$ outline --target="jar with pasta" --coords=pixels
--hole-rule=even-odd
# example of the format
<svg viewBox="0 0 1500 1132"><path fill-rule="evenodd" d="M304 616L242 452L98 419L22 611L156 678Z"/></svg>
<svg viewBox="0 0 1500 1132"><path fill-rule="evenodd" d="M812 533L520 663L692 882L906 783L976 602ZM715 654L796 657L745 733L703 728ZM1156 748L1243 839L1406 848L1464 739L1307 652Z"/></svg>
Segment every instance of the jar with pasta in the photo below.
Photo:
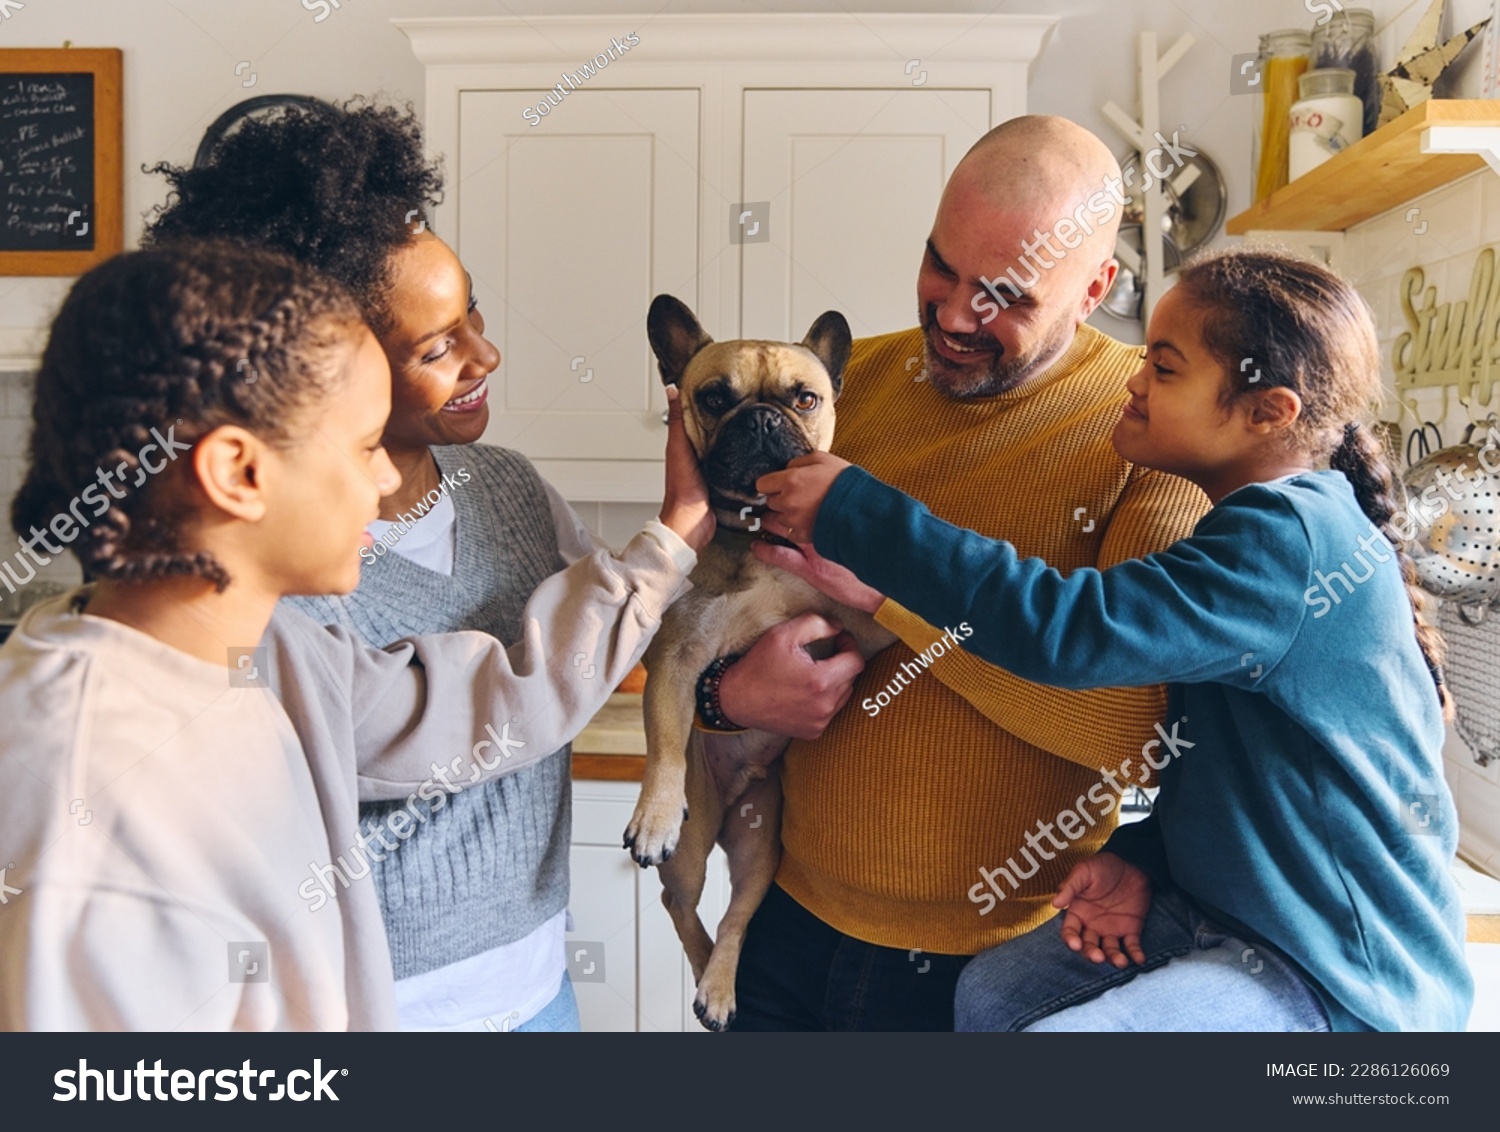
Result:
<svg viewBox="0 0 1500 1132"><path fill-rule="evenodd" d="M1287 184L1291 108L1299 99L1299 78L1310 66L1311 33L1298 29L1286 29L1269 33L1266 38L1268 53L1261 66L1261 83L1264 87L1260 152L1256 171L1254 200L1259 203Z"/></svg>

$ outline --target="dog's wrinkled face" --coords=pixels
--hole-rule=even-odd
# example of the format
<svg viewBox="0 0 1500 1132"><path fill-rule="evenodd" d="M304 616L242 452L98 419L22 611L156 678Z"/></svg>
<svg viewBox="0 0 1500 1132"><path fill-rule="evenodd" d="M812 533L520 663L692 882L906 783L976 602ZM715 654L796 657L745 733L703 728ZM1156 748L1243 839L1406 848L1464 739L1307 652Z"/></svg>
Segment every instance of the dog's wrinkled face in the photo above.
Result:
<svg viewBox="0 0 1500 1132"><path fill-rule="evenodd" d="M801 344L754 340L712 341L689 309L672 295L658 295L648 314L648 333L665 384L676 383L681 391L685 430L700 459L704 477L719 506L729 502L755 504L757 477L781 469L796 456L830 448L834 429L834 405L850 350L851 334L846 319L834 310L819 316Z"/></svg>

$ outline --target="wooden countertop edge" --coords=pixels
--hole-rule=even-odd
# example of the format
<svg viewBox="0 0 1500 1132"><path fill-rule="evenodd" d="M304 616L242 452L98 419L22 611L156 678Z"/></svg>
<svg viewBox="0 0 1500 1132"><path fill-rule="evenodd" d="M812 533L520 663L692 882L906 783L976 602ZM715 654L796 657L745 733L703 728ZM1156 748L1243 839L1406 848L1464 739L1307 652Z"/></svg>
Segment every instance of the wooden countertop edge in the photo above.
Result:
<svg viewBox="0 0 1500 1132"><path fill-rule="evenodd" d="M638 782L642 780L646 761L644 755L608 754L582 754L574 752L571 757L572 779L577 780L631 781Z"/></svg>

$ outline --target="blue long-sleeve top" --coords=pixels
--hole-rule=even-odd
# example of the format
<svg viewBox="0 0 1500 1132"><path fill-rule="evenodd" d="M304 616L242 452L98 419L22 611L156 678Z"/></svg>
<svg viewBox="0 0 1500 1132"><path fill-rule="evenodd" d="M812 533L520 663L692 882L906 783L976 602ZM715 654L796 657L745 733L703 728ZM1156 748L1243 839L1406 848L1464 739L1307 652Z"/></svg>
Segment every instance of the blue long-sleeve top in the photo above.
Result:
<svg viewBox="0 0 1500 1132"><path fill-rule="evenodd" d="M1149 820L1119 828L1105 846L1163 883L1175 884L1225 926L1290 958L1317 993L1335 1030L1463 1030L1474 988L1464 957L1464 918L1449 868L1457 843L1457 814L1440 768L1444 728L1432 678L1414 635L1411 607L1392 549L1360 509L1346 477L1335 471L1302 474L1236 489L1204 516L1190 536L1163 551L1104 570L1077 569L1066 577L1039 559L1021 559L1011 545L951 526L911 498L853 466L839 475L818 512L814 548L932 624L969 624L962 648L1027 680L1069 688L1169 684L1167 723L1141 756L1159 770L1160 796ZM1135 770L1123 766L1101 770L1130 780Z"/></svg>

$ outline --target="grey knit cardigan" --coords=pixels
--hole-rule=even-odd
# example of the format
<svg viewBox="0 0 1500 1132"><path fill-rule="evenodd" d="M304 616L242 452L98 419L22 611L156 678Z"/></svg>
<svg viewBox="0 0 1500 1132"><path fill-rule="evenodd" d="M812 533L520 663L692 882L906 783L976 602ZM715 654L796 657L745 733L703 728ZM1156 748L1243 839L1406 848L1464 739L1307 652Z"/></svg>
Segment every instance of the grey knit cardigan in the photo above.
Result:
<svg viewBox="0 0 1500 1132"><path fill-rule="evenodd" d="M524 937L566 906L569 887L568 858L571 820L570 746L566 745L535 765L452 796L439 809L419 800L428 817L389 853L374 836L392 810L408 806L403 800L360 805L360 828L384 861L370 861L397 979L419 975ZM508 646L519 640L526 601L541 581L566 566L559 555L554 522L540 476L524 456L502 448L479 444L432 448L457 512L453 575L443 576L392 552L362 564L359 588L348 596L286 599L320 623L344 625L378 648L412 635L469 629L486 632Z"/></svg>

